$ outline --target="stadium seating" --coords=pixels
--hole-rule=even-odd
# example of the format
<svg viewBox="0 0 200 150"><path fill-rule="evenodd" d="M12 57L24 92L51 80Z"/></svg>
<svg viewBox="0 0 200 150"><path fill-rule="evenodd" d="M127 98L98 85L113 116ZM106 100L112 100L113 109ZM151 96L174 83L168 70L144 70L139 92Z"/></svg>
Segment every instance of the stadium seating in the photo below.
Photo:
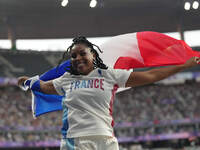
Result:
<svg viewBox="0 0 200 150"><path fill-rule="evenodd" d="M129 142L129 138L133 141L142 141L146 140L145 138L161 140L160 136L165 134L164 138L169 140L173 136L181 137L187 138L194 135L200 135L200 110L198 106L200 105L200 91L199 93L200 86L198 80L186 80L186 81L176 82L176 84L158 84L129 89L121 92L117 93L114 103L113 114L115 122L115 134L118 138L119 142L123 144ZM41 145L58 146L61 135L60 131L62 124L62 112L60 111L46 114L36 119L33 119L31 109L31 95L30 91L25 93L16 86L16 82L12 82L12 84L7 85L0 83L0 146L12 143L18 144L37 145L39 140ZM57 65L60 58L63 52L47 52L25 51L14 51L0 50L0 77L17 77L23 75L32 76L36 74L41 74L47 70ZM129 148L124 147L120 150L135 150L135 148L130 146ZM183 150L191 150L191 148L189 147ZM159 150L170 150L168 149L156 149ZM197 68L195 71L199 71ZM150 149L142 149L146 150Z"/></svg>
<svg viewBox="0 0 200 150"><path fill-rule="evenodd" d="M61 56L63 52L48 52L28 51L16 51L4 50L0 50L0 77L18 77L23 75L32 76L36 74L41 74L50 69L56 66L61 58Z"/></svg>

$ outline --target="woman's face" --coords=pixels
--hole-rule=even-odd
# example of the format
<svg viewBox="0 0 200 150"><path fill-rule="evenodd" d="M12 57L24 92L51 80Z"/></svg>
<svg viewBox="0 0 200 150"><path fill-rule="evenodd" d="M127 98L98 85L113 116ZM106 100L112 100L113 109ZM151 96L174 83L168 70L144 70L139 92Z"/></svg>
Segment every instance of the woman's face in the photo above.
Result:
<svg viewBox="0 0 200 150"><path fill-rule="evenodd" d="M73 46L71 50L70 57L71 55L71 62L74 69L79 73L85 75L89 74L93 69L94 68L93 61L95 58L94 52L93 54L91 51L91 49L84 44L77 44Z"/></svg>

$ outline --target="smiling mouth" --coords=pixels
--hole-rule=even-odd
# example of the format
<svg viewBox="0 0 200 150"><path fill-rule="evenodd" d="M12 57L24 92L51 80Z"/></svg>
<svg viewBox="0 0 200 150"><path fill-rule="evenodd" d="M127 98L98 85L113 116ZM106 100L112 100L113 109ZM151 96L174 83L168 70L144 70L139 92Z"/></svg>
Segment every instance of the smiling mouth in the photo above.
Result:
<svg viewBox="0 0 200 150"><path fill-rule="evenodd" d="M85 65L84 63L79 63L77 66L77 67L81 67Z"/></svg>
<svg viewBox="0 0 200 150"><path fill-rule="evenodd" d="M76 65L78 68L83 66L86 65L86 62L79 62L77 63L76 64Z"/></svg>

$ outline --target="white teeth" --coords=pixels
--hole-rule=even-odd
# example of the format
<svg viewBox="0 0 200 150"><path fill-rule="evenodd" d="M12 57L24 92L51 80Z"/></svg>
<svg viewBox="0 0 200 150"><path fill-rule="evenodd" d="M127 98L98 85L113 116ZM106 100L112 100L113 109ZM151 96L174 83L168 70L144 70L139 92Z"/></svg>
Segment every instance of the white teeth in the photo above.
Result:
<svg viewBox="0 0 200 150"><path fill-rule="evenodd" d="M86 63L83 62L78 62L77 65L84 64Z"/></svg>
<svg viewBox="0 0 200 150"><path fill-rule="evenodd" d="M85 64L82 62L80 63L78 63L77 66L80 66Z"/></svg>

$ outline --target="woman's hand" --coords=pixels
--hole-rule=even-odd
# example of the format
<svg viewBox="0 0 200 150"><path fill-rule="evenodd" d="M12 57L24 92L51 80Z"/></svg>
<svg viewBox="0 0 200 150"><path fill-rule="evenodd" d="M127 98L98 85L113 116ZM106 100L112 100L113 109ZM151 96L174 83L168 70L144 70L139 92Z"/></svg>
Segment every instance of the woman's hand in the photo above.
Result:
<svg viewBox="0 0 200 150"><path fill-rule="evenodd" d="M25 81L30 77L24 76L22 76L18 78L18 86L22 86L24 82Z"/></svg>
<svg viewBox="0 0 200 150"><path fill-rule="evenodd" d="M193 67L199 64L200 64L200 57L191 57L190 59L186 61L184 65L183 65L186 69L189 68Z"/></svg>

